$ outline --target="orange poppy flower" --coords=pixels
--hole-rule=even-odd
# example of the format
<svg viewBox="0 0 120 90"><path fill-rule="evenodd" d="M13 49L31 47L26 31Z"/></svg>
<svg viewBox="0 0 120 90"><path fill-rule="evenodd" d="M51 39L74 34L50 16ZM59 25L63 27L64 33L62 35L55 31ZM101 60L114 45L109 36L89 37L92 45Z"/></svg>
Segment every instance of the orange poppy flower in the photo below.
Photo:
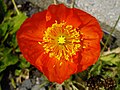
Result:
<svg viewBox="0 0 120 90"><path fill-rule="evenodd" d="M35 14L31 17L25 20L25 21L21 26L17 33L17 36L18 44L23 55L26 59L28 61L43 73L50 81L55 82L62 83L62 82L70 77L70 75L80 72L86 69L97 61L100 54L100 41L102 37L103 34L101 29L97 21L94 17L87 13L81 10L74 8L68 8L62 4L58 4L60 5L50 5L47 10L42 11Z"/></svg>

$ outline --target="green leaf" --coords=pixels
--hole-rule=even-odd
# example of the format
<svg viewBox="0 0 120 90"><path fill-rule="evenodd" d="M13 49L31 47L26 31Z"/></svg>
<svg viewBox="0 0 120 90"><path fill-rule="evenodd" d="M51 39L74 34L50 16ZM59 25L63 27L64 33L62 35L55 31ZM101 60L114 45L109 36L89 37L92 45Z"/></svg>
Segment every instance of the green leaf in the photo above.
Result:
<svg viewBox="0 0 120 90"><path fill-rule="evenodd" d="M120 63L120 54L117 54L113 53L108 55L102 56L101 55L100 60L111 63L112 64L118 65L117 64L119 61Z"/></svg>
<svg viewBox="0 0 120 90"><path fill-rule="evenodd" d="M5 36L6 32L8 28L8 23L3 23L1 24L0 25L0 36Z"/></svg>
<svg viewBox="0 0 120 90"><path fill-rule="evenodd" d="M118 84L115 90L120 90L120 84Z"/></svg>
<svg viewBox="0 0 120 90"><path fill-rule="evenodd" d="M10 21L14 23L13 28L13 30L9 33L11 34L15 33L20 27L23 22L24 22L27 17L24 13L20 13L20 14L14 17L12 17L14 18Z"/></svg>
<svg viewBox="0 0 120 90"><path fill-rule="evenodd" d="M23 70L20 70L16 69L15 72L15 76L19 76L22 71Z"/></svg>
<svg viewBox="0 0 120 90"><path fill-rule="evenodd" d="M18 56L15 55L11 53L12 49L6 48L3 49L5 50L1 52L2 54L1 53L0 64L0 72L1 72L6 69L7 66L13 65L17 63L18 61Z"/></svg>
<svg viewBox="0 0 120 90"><path fill-rule="evenodd" d="M1 60L0 63L2 63L0 66L0 72L1 72L7 68L5 67L9 67L8 66L16 64L18 60L17 56L11 55L13 54L9 54Z"/></svg>
<svg viewBox="0 0 120 90"><path fill-rule="evenodd" d="M109 54L111 55L107 55L100 57L101 60L106 61L110 61L114 58L116 54Z"/></svg>
<svg viewBox="0 0 120 90"><path fill-rule="evenodd" d="M11 35L9 35L9 36L7 40L6 39L7 45L8 43L11 47L16 48L18 46L16 38L16 34L15 33Z"/></svg>
<svg viewBox="0 0 120 90"><path fill-rule="evenodd" d="M27 17L24 13L20 13L20 14L13 17L11 16L13 13L14 12L9 12L11 11L7 12L6 17L5 17L3 22L2 23L1 25L0 23L0 38L2 39L1 42L3 45L4 41L6 43L11 47L12 47L16 48L18 44L17 43L16 36L16 32L20 27L21 25Z"/></svg>
<svg viewBox="0 0 120 90"><path fill-rule="evenodd" d="M20 61L19 67L22 68L26 68L30 67L30 63L26 61L26 60L23 56L22 58L21 56Z"/></svg>
<svg viewBox="0 0 120 90"><path fill-rule="evenodd" d="M97 64L93 65L91 69L93 69L92 74L95 75L99 75L101 73L102 67L103 65L101 61L98 62L100 63L95 63ZM94 68L94 66L95 66L95 67Z"/></svg>

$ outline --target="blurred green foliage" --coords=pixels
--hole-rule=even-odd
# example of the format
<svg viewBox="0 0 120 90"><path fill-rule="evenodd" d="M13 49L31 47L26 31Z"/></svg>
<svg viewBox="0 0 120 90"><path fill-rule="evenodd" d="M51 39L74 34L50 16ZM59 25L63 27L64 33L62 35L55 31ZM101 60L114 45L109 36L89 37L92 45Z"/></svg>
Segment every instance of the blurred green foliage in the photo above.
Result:
<svg viewBox="0 0 120 90"><path fill-rule="evenodd" d="M7 10L7 6L6 5L3 1L4 0L0 0L0 80L2 80L2 77L5 75L4 70L6 70L8 66L15 65L15 64L17 65L16 70L19 70L20 69L20 71L25 68L31 67L29 66L31 65L27 62L26 61L21 54L19 49L18 46L16 38L16 32L20 27L23 22L27 17L24 13L20 12L19 14L15 13L17 12L13 10ZM17 72L17 76L19 74L21 74ZM16 76L16 71L15 74ZM19 69L17 69L18 67ZM13 78L12 80L14 80ZM1 86L0 88L1 90Z"/></svg>
<svg viewBox="0 0 120 90"><path fill-rule="evenodd" d="M23 22L27 17L24 13L20 12L19 14L16 14L16 11L12 10L7 10L7 6L6 5L3 1L4 0L0 0L0 80L1 80L3 75L5 74L3 73L5 69L9 66L17 64L20 69L25 68L30 66L31 65L27 62L26 61L23 57L24 56L21 56L20 50L19 50L16 38L16 32L20 27Z"/></svg>
<svg viewBox="0 0 120 90"><path fill-rule="evenodd" d="M0 70L0 72L4 70L7 66L16 64L18 62L19 58L18 54L17 53L19 52L15 51L19 48L18 47L16 39L16 32L20 27L20 26L27 17L24 13L20 13L19 15L14 14L16 15L13 14L16 12L12 11L8 11L7 13L6 11L6 14L1 24L0 25L0 40L1 38L0 43L1 43L0 46L0 67L1 65ZM13 15L15 16L12 16Z"/></svg>

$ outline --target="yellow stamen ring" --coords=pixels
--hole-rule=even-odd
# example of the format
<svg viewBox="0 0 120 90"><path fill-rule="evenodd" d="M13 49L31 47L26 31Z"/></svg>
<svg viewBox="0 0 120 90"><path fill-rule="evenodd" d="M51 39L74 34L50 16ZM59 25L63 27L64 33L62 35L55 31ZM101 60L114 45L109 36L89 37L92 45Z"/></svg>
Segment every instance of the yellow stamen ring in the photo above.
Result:
<svg viewBox="0 0 120 90"><path fill-rule="evenodd" d="M69 61L69 60L72 56L76 54L76 53L79 49L81 47L80 40L80 32L77 32L76 28L75 28L71 25L66 25L66 23L64 22L62 22L58 24L57 21L50 27L48 27L44 34L43 41L44 42L38 42L39 44L43 44L43 47L45 51L45 53L48 53L49 55L49 57L54 57L58 59L59 60L64 59ZM60 66L62 64L61 62Z"/></svg>

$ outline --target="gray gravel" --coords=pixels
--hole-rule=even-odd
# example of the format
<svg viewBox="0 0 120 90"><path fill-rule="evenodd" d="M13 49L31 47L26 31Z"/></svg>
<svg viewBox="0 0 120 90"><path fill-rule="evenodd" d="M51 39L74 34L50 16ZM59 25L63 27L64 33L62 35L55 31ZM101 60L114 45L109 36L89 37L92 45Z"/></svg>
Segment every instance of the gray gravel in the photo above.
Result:
<svg viewBox="0 0 120 90"><path fill-rule="evenodd" d="M33 86L31 90L46 90L45 87L40 88L40 85L36 85L34 86Z"/></svg>
<svg viewBox="0 0 120 90"><path fill-rule="evenodd" d="M53 0L28 0L31 2L41 8L47 9L49 5L53 3Z"/></svg>
<svg viewBox="0 0 120 90"><path fill-rule="evenodd" d="M23 87L29 89L32 87L32 83L30 79L27 79L23 81L22 86Z"/></svg>

